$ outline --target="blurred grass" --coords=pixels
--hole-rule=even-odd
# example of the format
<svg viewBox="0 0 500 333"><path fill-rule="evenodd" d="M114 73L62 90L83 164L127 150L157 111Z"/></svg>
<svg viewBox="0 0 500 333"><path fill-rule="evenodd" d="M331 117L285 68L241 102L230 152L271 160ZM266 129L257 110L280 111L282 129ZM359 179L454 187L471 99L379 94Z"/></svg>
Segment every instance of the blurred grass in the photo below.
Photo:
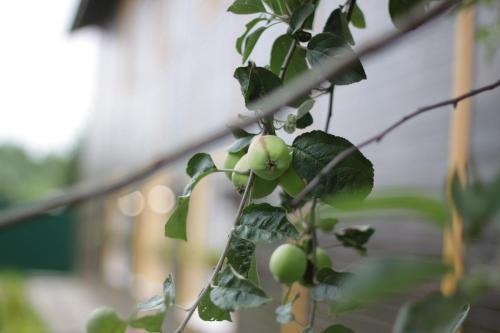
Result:
<svg viewBox="0 0 500 333"><path fill-rule="evenodd" d="M24 280L20 274L12 272L0 272L0 333L49 333L44 323L36 313L31 305L28 301L26 296Z"/></svg>

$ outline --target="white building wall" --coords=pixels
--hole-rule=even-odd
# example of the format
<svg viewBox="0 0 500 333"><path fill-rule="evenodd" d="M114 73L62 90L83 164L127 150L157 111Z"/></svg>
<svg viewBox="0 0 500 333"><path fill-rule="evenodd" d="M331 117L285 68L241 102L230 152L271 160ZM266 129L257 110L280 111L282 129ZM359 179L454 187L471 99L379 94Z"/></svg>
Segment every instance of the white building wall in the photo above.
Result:
<svg viewBox="0 0 500 333"><path fill-rule="evenodd" d="M233 46L250 17L234 15L225 11L231 1L213 0L127 0L121 8L114 28L103 33L101 43L101 58L99 90L92 119L89 123L85 146L84 168L89 177L112 177L139 166L221 125L244 109L238 82L231 76L241 61ZM452 90L453 34L453 17L449 16L420 29L376 57L364 61L368 81L336 89L332 133L343 136L355 143L375 133L420 106L449 98ZM442 191L447 170L449 110L441 109L418 118L404 125L377 145L367 148L365 153L375 165L375 183L377 187L394 186L406 187L415 186L438 192ZM440 256L441 234L414 221L374 221L377 231L370 246L370 254L411 253ZM500 94L492 91L474 99L474 122L472 142L475 162L480 173L488 177L495 174L500 166L498 151L500 116ZM208 229L207 243L217 249L226 234L220 231L231 223L234 196L228 182L214 176L208 191L212 209L206 219L214 227ZM392 27L387 11L386 1L360 0L360 5L366 15L368 30L354 30L354 35L359 44L373 36ZM475 87L497 80L500 73L500 55L490 62L484 62L484 49L477 47ZM285 27L277 26L264 33L251 58L260 66L267 65L272 41L285 31ZM248 320L242 317L242 332L267 331L275 325L269 308L260 312L262 320ZM354 321L362 328L368 326L378 332L388 331L396 308L392 307L385 313L382 320L360 319ZM340 250L332 254L335 266L340 269L358 258L349 251ZM319 30L338 1L323 1L318 13ZM316 104L313 114L316 121L315 127L321 128L326 114L326 98ZM176 187L179 191L185 183L183 172L185 162L175 166L179 176ZM481 12L478 17L481 21L487 13ZM276 287L271 283L267 287L271 289Z"/></svg>

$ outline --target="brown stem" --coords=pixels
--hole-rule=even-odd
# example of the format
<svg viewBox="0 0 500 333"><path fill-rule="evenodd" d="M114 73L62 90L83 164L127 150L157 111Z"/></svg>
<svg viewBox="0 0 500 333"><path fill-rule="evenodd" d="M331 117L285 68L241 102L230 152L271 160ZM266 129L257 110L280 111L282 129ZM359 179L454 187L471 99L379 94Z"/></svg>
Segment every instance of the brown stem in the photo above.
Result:
<svg viewBox="0 0 500 333"><path fill-rule="evenodd" d="M316 210L317 198L314 198L312 204L311 208L310 219L308 229L311 237L312 249L311 247L312 255L312 261L313 265L312 272L312 276L313 282L315 281L316 269L316 256L317 240L317 236L315 224L316 220ZM317 304L316 300L312 299L311 306L309 316L309 327L313 328L315 319Z"/></svg>
<svg viewBox="0 0 500 333"><path fill-rule="evenodd" d="M187 314L181 323L176 330L175 333L180 333L184 330L186 326L193 314L196 310L201 300L209 290L211 285L215 282L216 277L221 270L223 266L227 253L229 249L230 243L233 236L233 229L229 234L228 239L223 250L221 255L207 283L200 293L198 297L190 308ZM248 200L249 199L255 176L254 173L251 173L248 180L246 187L239 205L236 216L233 223L234 227L233 228L239 224L239 220Z"/></svg>
<svg viewBox="0 0 500 333"><path fill-rule="evenodd" d="M295 50L297 46L297 42L295 38L293 38L292 42L284 59L282 65L280 69L279 76L280 80L283 81L292 58ZM272 134L273 135L275 134L274 121L274 117L273 115L269 115L265 117L264 116L262 123L265 130L268 134Z"/></svg>
<svg viewBox="0 0 500 333"><path fill-rule="evenodd" d="M325 128L324 131L327 132L329 131L330 124L333 113L333 108L334 90L334 85L332 85L329 89L329 98L328 111L326 120L325 124Z"/></svg>
<svg viewBox="0 0 500 333"><path fill-rule="evenodd" d="M360 149L373 143L380 142L385 136L409 120L419 115L429 111L435 109L450 105L454 107L461 101L486 91L492 90L500 86L500 80L499 80L491 84L474 90L454 98L426 106L419 108L413 112L405 116L376 135L362 142L343 151L330 161L306 186L296 197L291 203L291 207L298 207L309 193L311 192L332 169L350 155Z"/></svg>

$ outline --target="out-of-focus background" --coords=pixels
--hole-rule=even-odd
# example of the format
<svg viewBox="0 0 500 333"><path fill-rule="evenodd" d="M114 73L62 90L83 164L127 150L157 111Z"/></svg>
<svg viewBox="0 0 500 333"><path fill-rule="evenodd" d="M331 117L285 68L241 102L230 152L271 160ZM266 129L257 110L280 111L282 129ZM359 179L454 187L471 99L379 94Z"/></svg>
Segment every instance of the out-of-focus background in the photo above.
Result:
<svg viewBox="0 0 500 333"><path fill-rule="evenodd" d="M248 18L227 13L230 0L89 0L49 1L21 0L0 3L0 39L2 43L0 67L0 209L54 194L77 181L115 178L226 122L244 109L239 85L231 74L242 61L234 48L235 39L241 34ZM187 179L182 161L142 183L105 198L48 213L25 223L0 230L0 333L83 333L86 316L96 307L110 304L126 317L136 303L157 293L165 276L172 271L176 277L179 303L187 305L198 294L225 240L239 199L222 174L203 179L193 195L189 217L188 244L163 237L164 223ZM413 33L410 37L364 63L368 79L354 85L336 89L332 132L356 143L420 106L448 98L452 92L454 60L461 51L454 48L455 21L452 14ZM375 166L375 187L414 187L439 196L443 191L449 158L449 111L439 110L416 119L365 152ZM471 135L472 171L486 181L500 170L499 144L500 140L500 93L494 92L472 99L473 117ZM370 220L378 229L369 246L370 256L400 253L441 257L442 234L411 219ZM271 305L261 309L242 312L231 323L206 323L195 317L188 327L190 332L277 332L278 328ZM395 299L380 307L349 316L344 320L360 332L390 332L401 299ZM496 332L500 325L500 296L490 295L471 311L464 332ZM358 44L392 27L385 1L359 0L367 21L367 30L353 30ZM500 54L492 53L484 43L474 45L473 87L496 81L500 72ZM286 27L278 25L265 32L251 56L258 65L267 65L272 42ZM279 299L280 290L266 270L270 247L259 249L259 264L264 288ZM362 259L347 249L331 249L334 267L341 270ZM317 15L317 31L339 1L323 1ZM489 9L478 7L476 14L476 30L496 17ZM228 140L208 149L220 166ZM312 113L319 128L328 102L321 99ZM493 256L496 238L486 239L478 256ZM325 309L320 309L320 323L329 321ZM319 240L327 246L327 238Z"/></svg>

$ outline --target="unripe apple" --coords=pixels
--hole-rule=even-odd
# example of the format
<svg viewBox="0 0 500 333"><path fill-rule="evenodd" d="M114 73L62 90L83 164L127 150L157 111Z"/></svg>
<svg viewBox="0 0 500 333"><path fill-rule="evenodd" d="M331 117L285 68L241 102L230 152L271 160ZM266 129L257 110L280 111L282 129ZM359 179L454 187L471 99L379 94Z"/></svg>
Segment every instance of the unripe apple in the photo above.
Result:
<svg viewBox="0 0 500 333"><path fill-rule="evenodd" d="M239 152L235 153L227 152L224 160L223 167L225 169L234 169L235 166L240 159L245 153L243 149ZM231 180L232 174L231 172L225 172L226 176Z"/></svg>
<svg viewBox="0 0 500 333"><path fill-rule="evenodd" d="M317 220L316 225L319 229L325 232L331 232L334 228L337 223L338 223L338 219L332 218L324 218L326 219L321 219Z"/></svg>
<svg viewBox="0 0 500 333"><path fill-rule="evenodd" d="M290 244L283 244L276 249L271 256L269 263L270 270L274 278L278 281L282 283L290 284L301 279L306 271L307 259L303 250L297 246Z"/></svg>
<svg viewBox="0 0 500 333"><path fill-rule="evenodd" d="M111 308L102 307L94 310L89 316L86 323L86 333L116 332L119 332L122 327L124 332L126 325L117 315Z"/></svg>
<svg viewBox="0 0 500 333"><path fill-rule="evenodd" d="M288 195L294 197L300 193L304 189L305 185L304 181L295 171L291 165L281 176L279 179L279 184Z"/></svg>
<svg viewBox="0 0 500 333"><path fill-rule="evenodd" d="M257 136L252 142L249 147L248 153L250 166L253 171L258 176L264 179L271 180L277 179L279 177L289 168L292 158L290 149L282 139L273 135Z"/></svg>
<svg viewBox="0 0 500 333"><path fill-rule="evenodd" d="M260 178L256 175L252 188L251 197L255 199L261 198L266 196L273 192L276 187L278 183L278 180L271 181ZM248 182L249 175L245 174L241 174L233 172L232 177L232 182L235 187L237 192L241 195L243 194L245 189ZM239 160L234 167L234 170L241 172L249 172L250 168L248 158L248 154L244 154Z"/></svg>
<svg viewBox="0 0 500 333"><path fill-rule="evenodd" d="M317 247L316 250L316 271L319 271L324 268L331 268L332 264L331 259L324 249Z"/></svg>

